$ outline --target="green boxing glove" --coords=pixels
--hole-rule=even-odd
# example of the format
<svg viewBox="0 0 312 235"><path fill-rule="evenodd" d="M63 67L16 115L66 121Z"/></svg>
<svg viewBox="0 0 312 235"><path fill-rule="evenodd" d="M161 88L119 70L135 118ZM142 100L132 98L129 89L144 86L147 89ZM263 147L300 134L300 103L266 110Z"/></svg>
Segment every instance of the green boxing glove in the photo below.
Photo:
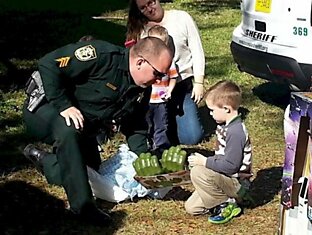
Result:
<svg viewBox="0 0 312 235"><path fill-rule="evenodd" d="M138 159L140 158L137 158L132 164L138 176L143 176L143 171L141 170L141 166Z"/></svg>
<svg viewBox="0 0 312 235"><path fill-rule="evenodd" d="M161 162L164 173L168 173L173 171L174 168L172 164L172 161L175 147L171 147L167 150L164 150L163 154L162 155Z"/></svg>
<svg viewBox="0 0 312 235"><path fill-rule="evenodd" d="M167 162L168 150L166 150L168 149L164 150L162 154L162 158L160 160L164 174L165 173L169 171L168 169Z"/></svg>
<svg viewBox="0 0 312 235"><path fill-rule="evenodd" d="M162 169L159 162L158 157L156 155L152 155L154 156L151 156L151 161L152 171L152 175L157 175L162 173Z"/></svg>
<svg viewBox="0 0 312 235"><path fill-rule="evenodd" d="M133 163L134 168L138 176L150 176L158 174L162 172L162 170L159 164L158 160L156 156L151 156L151 153L141 153L139 157Z"/></svg>
<svg viewBox="0 0 312 235"><path fill-rule="evenodd" d="M186 158L187 152L184 150L178 150L178 151L174 153L172 161L174 166L174 172L177 171L185 170L184 169Z"/></svg>
<svg viewBox="0 0 312 235"><path fill-rule="evenodd" d="M186 162L186 156L187 154L185 150L182 150L180 146L171 146L167 152L166 149L163 153L161 161L163 168L165 172L174 172L184 170L185 160Z"/></svg>
<svg viewBox="0 0 312 235"><path fill-rule="evenodd" d="M133 166L138 176L144 176L148 174L148 165L150 165L150 161L149 163L146 157L146 153L141 153L137 159L133 162Z"/></svg>

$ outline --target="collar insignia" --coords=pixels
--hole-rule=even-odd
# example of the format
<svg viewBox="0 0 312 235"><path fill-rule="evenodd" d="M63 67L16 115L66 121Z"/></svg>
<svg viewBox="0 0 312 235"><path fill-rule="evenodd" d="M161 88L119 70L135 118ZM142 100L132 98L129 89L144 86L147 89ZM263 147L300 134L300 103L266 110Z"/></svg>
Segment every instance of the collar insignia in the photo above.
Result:
<svg viewBox="0 0 312 235"><path fill-rule="evenodd" d="M70 59L70 57L62 57L55 60L55 61L59 62L59 66L60 68L65 67L67 66Z"/></svg>
<svg viewBox="0 0 312 235"><path fill-rule="evenodd" d="M76 58L81 61L88 61L97 58L96 52L95 48L91 45L86 45L88 46L84 46L77 49L74 54L75 54Z"/></svg>
<svg viewBox="0 0 312 235"><path fill-rule="evenodd" d="M117 87L110 83L106 83L106 86L115 91L117 88Z"/></svg>
<svg viewBox="0 0 312 235"><path fill-rule="evenodd" d="M144 92L141 92L138 97L137 99L138 100L136 101L140 103L142 100L144 96Z"/></svg>

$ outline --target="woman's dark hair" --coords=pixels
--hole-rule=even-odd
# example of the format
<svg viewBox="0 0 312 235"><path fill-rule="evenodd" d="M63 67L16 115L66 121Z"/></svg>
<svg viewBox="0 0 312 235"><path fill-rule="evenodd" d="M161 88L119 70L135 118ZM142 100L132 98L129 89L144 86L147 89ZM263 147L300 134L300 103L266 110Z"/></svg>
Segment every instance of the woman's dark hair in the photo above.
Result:
<svg viewBox="0 0 312 235"><path fill-rule="evenodd" d="M140 11L137 6L136 0L130 0L129 3L129 10L128 15L127 28L126 39L127 41L132 40L132 39L137 41L140 37L141 32L143 29L144 25L148 22L148 18L143 14Z"/></svg>

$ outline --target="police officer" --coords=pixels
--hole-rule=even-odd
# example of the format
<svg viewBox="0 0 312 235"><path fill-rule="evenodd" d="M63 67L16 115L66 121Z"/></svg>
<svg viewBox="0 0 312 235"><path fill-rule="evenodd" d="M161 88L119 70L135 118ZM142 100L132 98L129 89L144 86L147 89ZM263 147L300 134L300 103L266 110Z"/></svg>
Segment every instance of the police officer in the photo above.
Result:
<svg viewBox="0 0 312 235"><path fill-rule="evenodd" d="M97 170L100 163L100 157L96 140L97 130L104 127L113 119L121 125L121 130L125 135L130 149L138 154L147 151L147 142L146 138L147 128L145 124L145 103L143 98L144 90L152 84L161 80L168 70L170 66L172 58L171 52L162 41L156 38L147 38L139 41L136 45L129 49L122 48L101 40L82 41L65 46L47 54L39 60L38 66L42 81L45 94L43 101L32 112L27 109L28 99L25 103L23 114L28 133L46 143L53 145L53 153L47 153L38 149L33 145L28 145L24 150L24 155L41 169L50 184L60 185L64 187L69 202L70 210L80 218L97 225L109 225L111 219L109 215L96 207L88 180L86 164Z"/></svg>

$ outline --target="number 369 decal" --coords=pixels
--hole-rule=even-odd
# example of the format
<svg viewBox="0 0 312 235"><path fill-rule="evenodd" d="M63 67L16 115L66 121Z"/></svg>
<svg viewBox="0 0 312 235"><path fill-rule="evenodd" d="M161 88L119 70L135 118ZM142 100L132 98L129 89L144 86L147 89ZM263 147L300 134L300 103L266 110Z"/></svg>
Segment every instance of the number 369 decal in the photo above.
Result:
<svg viewBox="0 0 312 235"><path fill-rule="evenodd" d="M308 29L305 27L298 27L294 26L293 29L293 33L294 35L303 36L308 36Z"/></svg>

